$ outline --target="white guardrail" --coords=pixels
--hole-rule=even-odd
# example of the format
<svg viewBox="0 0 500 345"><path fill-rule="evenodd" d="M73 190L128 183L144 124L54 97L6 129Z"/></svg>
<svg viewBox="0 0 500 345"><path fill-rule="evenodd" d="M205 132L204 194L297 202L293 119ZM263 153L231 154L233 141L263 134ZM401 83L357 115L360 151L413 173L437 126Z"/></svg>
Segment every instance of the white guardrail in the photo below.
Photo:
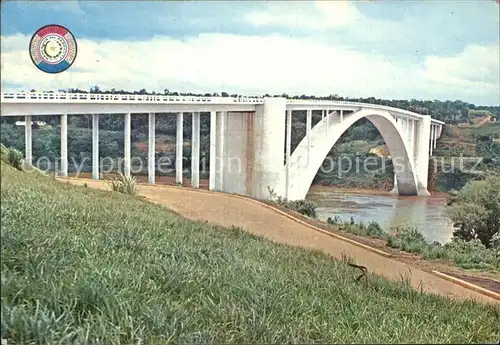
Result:
<svg viewBox="0 0 500 345"><path fill-rule="evenodd" d="M6 103L22 101L28 103L49 103L55 101L63 103L101 102L136 103L189 103L198 104L203 103L230 104L262 104L264 99L260 97L245 97L247 96L235 97L197 96L148 95L128 94L102 94L80 93L48 92L34 92L32 93L22 92L1 93L1 101ZM415 117L420 117L423 115L398 108L375 104L345 101L338 101L315 99L287 99L287 104L306 105L304 104L327 105L345 105L357 107L367 107L396 112L400 114ZM444 122L432 119L432 122L436 124L444 124Z"/></svg>

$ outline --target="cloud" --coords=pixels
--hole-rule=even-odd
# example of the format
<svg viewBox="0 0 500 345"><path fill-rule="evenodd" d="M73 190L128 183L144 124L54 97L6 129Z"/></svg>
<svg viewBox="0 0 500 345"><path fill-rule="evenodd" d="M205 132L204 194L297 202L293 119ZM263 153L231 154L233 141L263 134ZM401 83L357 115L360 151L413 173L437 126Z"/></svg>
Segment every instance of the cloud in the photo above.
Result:
<svg viewBox="0 0 500 345"><path fill-rule="evenodd" d="M311 29L322 29L343 27L356 21L362 19L362 16L353 3L346 1L315 1L314 4L312 2L306 3L294 3L294 7L288 4L278 3L271 4L264 10L257 10L251 11L243 17L244 21L255 26L273 26L296 27Z"/></svg>
<svg viewBox="0 0 500 345"><path fill-rule="evenodd" d="M106 89L113 88L131 90L145 89L159 91L167 88L173 91L212 92L234 92L245 94L285 93L326 95L335 93L350 96L371 96L393 98L455 98L478 103L498 103L498 81L492 74L498 75L498 49L495 56L493 47L469 46L460 54L450 57L428 57L425 66L407 63L393 62L371 54L353 50L341 45L328 43L306 38L291 38L278 35L258 36L245 36L225 34L202 34L186 39L158 36L144 41L123 41L82 39L78 41L78 56L70 70L56 75L45 74L34 67L29 56L27 47L30 37L25 35L2 36L2 86L22 85L26 89L53 89L75 87L87 89L94 84Z"/></svg>
<svg viewBox="0 0 500 345"><path fill-rule="evenodd" d="M500 45L482 46L473 44L468 46L460 53L454 56L445 57L433 56L428 56L425 61L425 70L419 71L419 75L431 85L436 84L440 86L441 90L449 90L450 94L460 95L462 89L462 93L467 92L471 97L478 98L488 98L495 103L500 103Z"/></svg>

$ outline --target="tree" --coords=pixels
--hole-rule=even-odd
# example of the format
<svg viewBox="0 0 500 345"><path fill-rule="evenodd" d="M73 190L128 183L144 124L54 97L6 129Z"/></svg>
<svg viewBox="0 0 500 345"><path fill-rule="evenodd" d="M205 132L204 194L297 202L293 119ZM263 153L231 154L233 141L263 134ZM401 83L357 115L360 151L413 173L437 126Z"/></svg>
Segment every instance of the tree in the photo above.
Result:
<svg viewBox="0 0 500 345"><path fill-rule="evenodd" d="M477 238L487 247L492 246L492 241L495 235L500 232L500 172L489 176L484 181L471 181L460 191L454 194L450 200L451 206L449 213L450 217L453 221L455 230L452 235L467 241Z"/></svg>

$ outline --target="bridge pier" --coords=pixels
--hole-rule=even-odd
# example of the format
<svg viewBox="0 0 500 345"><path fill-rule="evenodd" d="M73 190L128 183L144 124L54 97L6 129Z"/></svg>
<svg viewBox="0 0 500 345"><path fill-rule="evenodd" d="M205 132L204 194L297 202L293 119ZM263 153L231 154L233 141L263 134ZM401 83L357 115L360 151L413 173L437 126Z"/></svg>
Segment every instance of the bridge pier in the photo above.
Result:
<svg viewBox="0 0 500 345"><path fill-rule="evenodd" d="M124 175L128 177L129 176L131 175L131 115L130 113L126 113L124 119L124 167L123 172L124 170Z"/></svg>
<svg viewBox="0 0 500 345"><path fill-rule="evenodd" d="M155 149L155 113L149 113L148 118L148 128L149 132L148 133L148 184L155 184Z"/></svg>
<svg viewBox="0 0 500 345"><path fill-rule="evenodd" d="M311 136L312 116L312 110L308 109L306 113L306 127L307 147L307 165L308 167L310 162L311 140Z"/></svg>
<svg viewBox="0 0 500 345"><path fill-rule="evenodd" d="M98 181L100 177L99 174L99 114L92 114L92 178Z"/></svg>
<svg viewBox="0 0 500 345"><path fill-rule="evenodd" d="M199 188L199 168L200 146L200 112L192 112L192 133L191 156L191 187Z"/></svg>
<svg viewBox="0 0 500 345"><path fill-rule="evenodd" d="M224 138L225 130L225 124L227 116L227 112L216 112L216 124L215 122L216 129L216 165L214 174L215 176L215 183L214 190L220 191L224 191L224 185L223 172L225 167L224 162L225 149L224 148L225 142ZM212 174L212 172L209 173Z"/></svg>
<svg viewBox="0 0 500 345"><path fill-rule="evenodd" d="M25 115L25 159L26 163L32 165L32 117L31 115L27 115L26 117Z"/></svg>
<svg viewBox="0 0 500 345"><path fill-rule="evenodd" d="M67 116L68 115L64 114L60 117L60 137L61 145L60 143L61 149L60 147L61 161L60 172L63 177L67 177L68 175L68 151L67 130L68 130L67 125Z"/></svg>
<svg viewBox="0 0 500 345"><path fill-rule="evenodd" d="M176 173L176 184L183 184L183 112L178 112L176 120L176 169L175 167Z"/></svg>
<svg viewBox="0 0 500 345"><path fill-rule="evenodd" d="M428 183L428 168L430 155L429 146L431 130L431 116L427 115L423 115L418 124L417 131L416 145L417 145L415 160L416 164L418 196L429 196L430 194L427 189Z"/></svg>
<svg viewBox="0 0 500 345"><path fill-rule="evenodd" d="M252 191L252 196L261 199L270 199L270 194L268 188L272 190L279 196L285 197L285 184L283 164L284 159L283 154L285 151L285 132L286 102L286 98L264 98L263 103L256 105L254 121L253 140L254 145L253 164Z"/></svg>
<svg viewBox="0 0 500 345"><path fill-rule="evenodd" d="M217 153L217 116L218 114L214 111L210 111L210 135L209 144L210 148L209 177L209 190L216 190L217 175L216 177Z"/></svg>
<svg viewBox="0 0 500 345"><path fill-rule="evenodd" d="M244 195L248 195L248 178L251 174L248 163L250 158L248 149L251 144L248 133L249 129L249 112L228 112L222 114L219 131L222 133L223 140L219 148L220 156L220 177L222 181L221 190L225 192Z"/></svg>
<svg viewBox="0 0 500 345"><path fill-rule="evenodd" d="M288 201L289 194L290 172L291 145L291 136L292 130L291 132L292 124L292 110L287 110L286 113L286 144L285 153L286 157L285 166L285 197Z"/></svg>

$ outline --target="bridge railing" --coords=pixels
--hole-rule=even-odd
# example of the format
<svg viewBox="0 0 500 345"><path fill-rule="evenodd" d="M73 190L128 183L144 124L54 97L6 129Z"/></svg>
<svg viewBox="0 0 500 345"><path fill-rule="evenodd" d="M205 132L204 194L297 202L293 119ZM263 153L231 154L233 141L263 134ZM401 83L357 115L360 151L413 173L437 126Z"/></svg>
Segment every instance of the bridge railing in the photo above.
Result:
<svg viewBox="0 0 500 345"><path fill-rule="evenodd" d="M162 95L115 94L70 93L61 92L12 92L1 94L1 102L18 101L31 102L35 103L40 101L44 102L57 101L64 103L79 102L102 102L149 103L189 103L198 104L203 103L226 104L262 104L265 99L256 97L227 97L205 96L184 96ZM336 105L344 105L356 107L367 107L396 112L402 115L417 117L421 117L422 115L409 111L382 105L347 101L338 101L315 99L287 99L287 104L303 104ZM432 119L432 123L444 125L444 122Z"/></svg>
<svg viewBox="0 0 500 345"><path fill-rule="evenodd" d="M148 95L126 94L101 94L79 93L37 93L2 93L2 101L19 100L28 102L49 101L71 102L75 101L106 102L112 101L117 102L174 103L244 103L259 104L263 102L263 98L241 97L223 97L201 96L183 96L161 95Z"/></svg>

